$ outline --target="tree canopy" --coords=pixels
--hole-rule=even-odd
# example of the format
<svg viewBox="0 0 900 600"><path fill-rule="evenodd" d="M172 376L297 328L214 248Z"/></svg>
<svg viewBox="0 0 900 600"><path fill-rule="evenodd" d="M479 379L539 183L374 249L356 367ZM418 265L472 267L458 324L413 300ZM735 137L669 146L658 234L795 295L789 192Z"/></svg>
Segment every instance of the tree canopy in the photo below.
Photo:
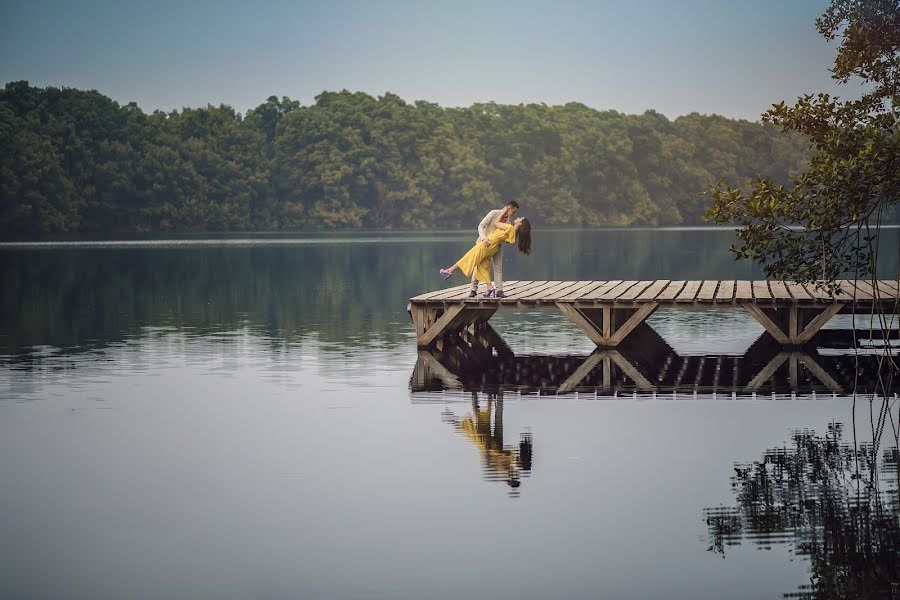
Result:
<svg viewBox="0 0 900 600"><path fill-rule="evenodd" d="M741 245L733 249L738 257L758 261L770 276L809 282L818 280L831 287L844 275L876 277L877 229L887 216L893 217L900 195L900 9L900 0L833 0L823 15L816 22L817 29L828 41L841 38L831 76L842 84L854 79L862 83L865 91L858 99L846 100L823 93L802 96L792 107L780 102L763 116L763 120L780 127L783 131L807 136L815 150L801 174L789 185L783 184L780 170L758 179L748 190L736 189L721 181L710 190L714 202L708 218L720 223L739 223Z"/></svg>
<svg viewBox="0 0 900 600"><path fill-rule="evenodd" d="M225 105L146 114L134 102L123 106L98 92L56 87L39 88L18 80L0 89L0 232L7 236L60 232L119 231L333 229L410 229L471 227L488 208L516 199L535 224L547 226L603 226L699 224L708 202L698 194L717 178L741 187L763 172L785 184L809 158L804 137L780 134L774 125L695 114L671 120L651 110L639 116L598 110L574 102L562 106L482 103L465 108L446 108L426 101L408 102L389 92L379 97L345 91L321 93L312 106L273 96L244 115Z"/></svg>

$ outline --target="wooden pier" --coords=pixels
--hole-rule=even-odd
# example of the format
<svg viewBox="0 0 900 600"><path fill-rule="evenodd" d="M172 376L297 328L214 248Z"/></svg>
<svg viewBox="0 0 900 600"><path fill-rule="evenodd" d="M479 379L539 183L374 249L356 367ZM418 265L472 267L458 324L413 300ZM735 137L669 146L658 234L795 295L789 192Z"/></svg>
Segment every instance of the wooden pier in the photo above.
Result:
<svg viewBox="0 0 900 600"><path fill-rule="evenodd" d="M840 290L833 294L812 285L770 280L616 281L509 281L503 289L507 297L500 299L468 298L470 283L411 297L408 309L415 326L418 347L427 347L479 323L485 323L501 308L558 310L583 331L599 347L614 348L660 307L739 308L751 314L776 341L784 347L797 348L807 344L836 313L869 314L873 311L894 313L900 300L900 287L897 280L846 280L840 282Z"/></svg>

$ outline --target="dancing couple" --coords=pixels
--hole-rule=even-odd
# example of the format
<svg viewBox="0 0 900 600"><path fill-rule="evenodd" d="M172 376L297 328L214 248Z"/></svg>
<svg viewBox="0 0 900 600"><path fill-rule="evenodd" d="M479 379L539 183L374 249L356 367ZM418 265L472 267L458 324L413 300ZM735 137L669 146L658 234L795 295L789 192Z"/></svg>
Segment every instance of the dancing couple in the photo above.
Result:
<svg viewBox="0 0 900 600"><path fill-rule="evenodd" d="M520 252L526 255L531 254L531 223L525 218L512 219L519 207L517 202L511 201L502 208L488 212L478 227L478 239L473 247L451 267L439 271L446 280L458 269L471 278L472 288L468 297L476 297L479 282L487 283L487 290L483 297L488 298L503 298L502 257L502 243L516 244ZM496 287L490 277L490 267L493 263Z"/></svg>

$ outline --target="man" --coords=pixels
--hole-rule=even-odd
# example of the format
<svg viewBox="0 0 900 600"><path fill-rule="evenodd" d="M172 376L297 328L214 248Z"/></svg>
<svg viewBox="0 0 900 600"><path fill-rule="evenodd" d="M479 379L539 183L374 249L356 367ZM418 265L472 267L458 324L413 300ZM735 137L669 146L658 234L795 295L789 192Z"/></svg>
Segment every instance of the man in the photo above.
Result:
<svg viewBox="0 0 900 600"><path fill-rule="evenodd" d="M488 235L497 228L494 224L499 214L502 222L509 222L515 214L519 207L517 201L510 201L501 209L497 209L489 211L478 226L478 241L488 245ZM491 259L493 267L494 277L496 289L496 297L501 298L505 297L503 290L502 265L502 245ZM476 278L475 270L473 270L471 282L472 288L468 297L475 297L477 294L478 282Z"/></svg>

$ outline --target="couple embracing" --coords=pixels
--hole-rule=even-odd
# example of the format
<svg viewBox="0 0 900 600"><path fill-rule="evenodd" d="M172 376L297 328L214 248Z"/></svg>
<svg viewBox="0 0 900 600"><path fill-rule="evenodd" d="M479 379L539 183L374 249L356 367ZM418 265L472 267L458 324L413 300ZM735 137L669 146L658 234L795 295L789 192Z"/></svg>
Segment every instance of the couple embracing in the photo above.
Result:
<svg viewBox="0 0 900 600"><path fill-rule="evenodd" d="M524 255L531 254L531 223L525 218L513 218L519 207L517 202L511 201L502 208L488 212L478 227L478 239L473 247L451 267L439 271L444 279L448 279L458 269L471 278L472 288L468 297L475 297L477 293L478 283L483 282L488 285L484 298L503 298L502 243L515 244ZM490 266L493 262L496 288L490 277Z"/></svg>

